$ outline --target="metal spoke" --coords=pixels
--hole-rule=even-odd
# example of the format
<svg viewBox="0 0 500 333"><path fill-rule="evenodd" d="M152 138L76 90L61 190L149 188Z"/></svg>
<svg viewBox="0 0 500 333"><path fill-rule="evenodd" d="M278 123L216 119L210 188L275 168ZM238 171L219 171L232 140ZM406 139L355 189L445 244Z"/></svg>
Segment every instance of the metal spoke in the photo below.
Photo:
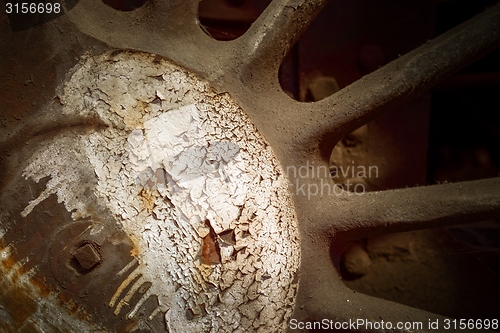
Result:
<svg viewBox="0 0 500 333"><path fill-rule="evenodd" d="M275 75L278 68L286 54L294 44L327 2L329 0L274 0L241 38L236 41L241 58L254 71L261 69L264 71L269 71L271 66L271 72Z"/></svg>
<svg viewBox="0 0 500 333"><path fill-rule="evenodd" d="M346 232L354 237L362 237L384 233L405 231L491 219L500 217L500 177L481 180L448 184L444 184L368 193L357 195L349 193L348 205L343 205L344 200L337 200L338 204L332 204L325 210L320 212L316 219L316 228L339 232ZM360 209L352 209L352 207L360 207Z"/></svg>
<svg viewBox="0 0 500 333"><path fill-rule="evenodd" d="M299 290L294 317L298 322L329 320L336 322L354 321L361 320L380 323L383 319L385 323L390 322L393 326L402 321L413 322L422 322L422 328L414 331L427 332L428 321L438 319L442 322L445 317L400 304L358 293L346 287L341 280L329 256L317 253L329 253L328 241L324 239L317 240L307 236L302 241L308 245L303 247L303 258L301 268L301 277L302 281ZM363 332L376 331L375 328L371 330L365 326L358 326L355 331ZM340 331L334 327L331 331Z"/></svg>
<svg viewBox="0 0 500 333"><path fill-rule="evenodd" d="M423 92L466 65L490 52L500 45L500 3L490 9L392 62L380 69L364 77L330 97L316 103L303 104L302 112L310 114L311 120L306 125L296 129L295 134L300 135L299 141L309 145L314 145L328 137L329 146L325 150L331 149L340 138L384 112L406 100Z"/></svg>

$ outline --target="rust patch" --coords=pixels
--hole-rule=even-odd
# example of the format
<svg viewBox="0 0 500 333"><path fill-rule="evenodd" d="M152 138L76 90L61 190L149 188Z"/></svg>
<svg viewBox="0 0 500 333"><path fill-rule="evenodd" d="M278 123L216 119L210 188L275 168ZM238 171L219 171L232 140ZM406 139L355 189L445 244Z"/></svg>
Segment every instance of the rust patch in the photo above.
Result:
<svg viewBox="0 0 500 333"><path fill-rule="evenodd" d="M148 214L152 212L155 206L155 197L151 191L151 190L144 188L140 191L139 195L142 200L144 207L147 210Z"/></svg>
<svg viewBox="0 0 500 333"><path fill-rule="evenodd" d="M211 231L208 235L203 238L202 252L202 256L203 262L205 265L209 265L221 263L221 260L219 250L215 240L215 235L212 230Z"/></svg>
<svg viewBox="0 0 500 333"><path fill-rule="evenodd" d="M133 321L129 323L128 323L126 327L125 328L125 332L130 332L134 331L137 327L138 326L138 322L137 321Z"/></svg>
<svg viewBox="0 0 500 333"><path fill-rule="evenodd" d="M137 258L138 257L140 253L138 243L139 245L139 240L137 236L135 235L128 235L129 238L133 245L132 249L130 251L130 255L135 258Z"/></svg>
<svg viewBox="0 0 500 333"><path fill-rule="evenodd" d="M30 297L26 291L17 287L14 290L13 286L5 285L6 280L2 285L0 296L0 304L5 307L12 319L15 330L18 331L29 317L37 310L37 306L34 300Z"/></svg>
<svg viewBox="0 0 500 333"><path fill-rule="evenodd" d="M16 263L15 259L14 261L9 255L9 257L1 261L3 267L7 270L12 270L14 267Z"/></svg>
<svg viewBox="0 0 500 333"><path fill-rule="evenodd" d="M11 272L10 282L15 285L18 283L20 277L26 273L26 272L23 266L15 267L17 262L10 255L6 258L0 262L1 265L0 270L0 277L7 272ZM30 280L34 286L38 287L38 291L41 296L45 296L49 294L52 290L47 287L44 283L44 281L41 281L34 276ZM0 285L3 288L0 288L0 292L3 290L8 290L8 286L3 285L8 282L3 281ZM0 251L6 250L0 238ZM14 268L16 270L14 273Z"/></svg>
<svg viewBox="0 0 500 333"><path fill-rule="evenodd" d="M75 302L71 297L73 297L71 295L67 295L64 293L60 293L58 296L58 302L61 307L65 308L72 314L83 321L89 321L91 318L89 313L82 309L80 305Z"/></svg>

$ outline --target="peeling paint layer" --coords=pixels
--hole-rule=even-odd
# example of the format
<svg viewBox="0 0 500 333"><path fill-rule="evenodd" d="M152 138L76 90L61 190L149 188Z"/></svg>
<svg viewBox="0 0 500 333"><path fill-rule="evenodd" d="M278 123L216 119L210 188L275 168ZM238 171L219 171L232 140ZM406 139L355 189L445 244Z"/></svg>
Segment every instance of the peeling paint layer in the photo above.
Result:
<svg viewBox="0 0 500 333"><path fill-rule="evenodd" d="M50 177L45 191L24 209L23 216L27 216L39 202L54 192L75 220L92 214L86 210L86 197L81 191L83 170L93 169L97 182L93 193L113 214L136 244L138 265L128 276L109 301L116 315L123 315L123 308L143 286L148 286L143 295L126 315L132 319L149 297L156 297L159 305L150 316L162 315L169 332L284 332L292 313L297 289L297 275L300 259L298 228L285 177L271 149L248 118L227 94L217 94L208 84L165 60L142 53L124 52L85 57L73 71L58 96L68 117L75 115L98 117L108 128L78 136L70 146L63 135L36 151L24 173L25 177L38 181L45 177Z"/></svg>

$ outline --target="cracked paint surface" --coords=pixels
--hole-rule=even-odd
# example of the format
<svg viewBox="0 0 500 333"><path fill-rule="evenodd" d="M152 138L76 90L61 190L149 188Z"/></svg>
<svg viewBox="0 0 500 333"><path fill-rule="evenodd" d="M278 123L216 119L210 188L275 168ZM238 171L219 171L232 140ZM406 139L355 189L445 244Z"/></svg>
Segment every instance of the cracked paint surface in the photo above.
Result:
<svg viewBox="0 0 500 333"><path fill-rule="evenodd" d="M106 206L137 246L137 265L108 302L116 315L124 315L122 309L142 286L147 285L147 290L126 315L132 319L149 297L157 297L158 306L149 317L162 316L169 332L284 332L292 314L296 294L300 256L298 227L292 203L287 190L288 183L270 147L249 119L227 94L218 94L207 84L186 71L154 55L126 52L84 57L76 66L59 92L59 98L67 115L98 117L107 126L94 132L77 134L69 137L60 134L33 154L24 176L37 182L46 177L50 178L44 191L22 211L26 217L37 204L52 194L56 194L75 220L92 217L86 206L87 195L82 192L80 185L89 169L94 171L97 182L94 192L100 203Z"/></svg>

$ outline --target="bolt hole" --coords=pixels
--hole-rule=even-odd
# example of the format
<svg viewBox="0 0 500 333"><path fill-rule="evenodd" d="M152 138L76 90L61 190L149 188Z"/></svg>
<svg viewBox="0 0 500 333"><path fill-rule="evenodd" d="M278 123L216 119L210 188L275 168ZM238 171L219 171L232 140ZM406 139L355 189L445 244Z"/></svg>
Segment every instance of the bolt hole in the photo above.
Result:
<svg viewBox="0 0 500 333"><path fill-rule="evenodd" d="M147 1L148 0L102 0L103 3L118 11L132 11L141 7L145 5Z"/></svg>

